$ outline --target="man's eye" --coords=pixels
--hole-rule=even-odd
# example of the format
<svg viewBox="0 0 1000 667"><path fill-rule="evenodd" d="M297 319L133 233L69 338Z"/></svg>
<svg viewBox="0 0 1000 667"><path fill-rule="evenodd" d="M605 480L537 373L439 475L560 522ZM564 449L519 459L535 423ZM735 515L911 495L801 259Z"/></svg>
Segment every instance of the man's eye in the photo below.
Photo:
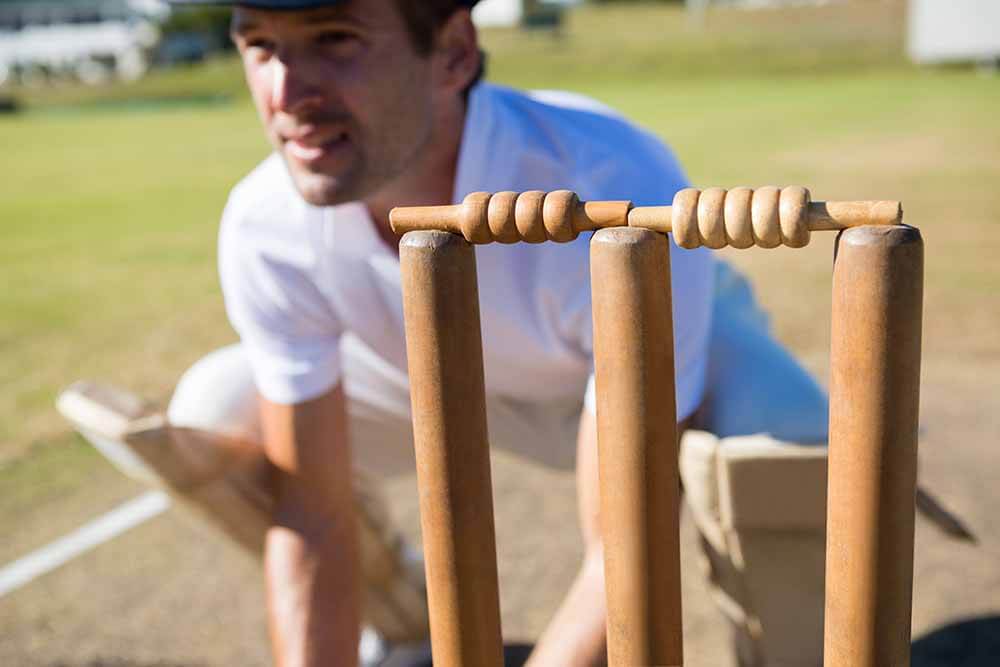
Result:
<svg viewBox="0 0 1000 667"><path fill-rule="evenodd" d="M355 45L358 41L357 36L353 33L342 31L326 31L318 34L316 39L319 44L342 47Z"/></svg>
<svg viewBox="0 0 1000 667"><path fill-rule="evenodd" d="M253 38L247 40L245 43L246 48L268 51L272 51L274 48L274 43L269 40L262 38Z"/></svg>
<svg viewBox="0 0 1000 667"><path fill-rule="evenodd" d="M243 53L243 57L249 61L256 62L263 62L270 58L275 49L275 45L273 41L262 37L248 37L235 40L239 49Z"/></svg>

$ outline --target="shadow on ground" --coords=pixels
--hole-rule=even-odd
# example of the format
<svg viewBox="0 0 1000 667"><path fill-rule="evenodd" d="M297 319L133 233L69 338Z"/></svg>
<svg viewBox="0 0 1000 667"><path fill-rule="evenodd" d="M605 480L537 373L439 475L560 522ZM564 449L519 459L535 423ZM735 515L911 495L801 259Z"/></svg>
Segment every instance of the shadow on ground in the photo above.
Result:
<svg viewBox="0 0 1000 667"><path fill-rule="evenodd" d="M963 620L950 624L924 635L913 642L911 667L995 667L1000 664L1000 616L989 616Z"/></svg>
<svg viewBox="0 0 1000 667"><path fill-rule="evenodd" d="M431 651L428 643L418 648L397 651L383 663L383 667L434 667L431 658ZM522 667L527 660L533 647L527 644L505 644L504 649L504 667Z"/></svg>

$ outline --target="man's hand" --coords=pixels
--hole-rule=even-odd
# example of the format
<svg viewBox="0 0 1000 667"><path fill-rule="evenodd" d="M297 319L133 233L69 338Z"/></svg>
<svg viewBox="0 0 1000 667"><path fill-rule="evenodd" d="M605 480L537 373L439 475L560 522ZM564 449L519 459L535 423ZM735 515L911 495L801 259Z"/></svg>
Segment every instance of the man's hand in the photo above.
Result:
<svg viewBox="0 0 1000 667"><path fill-rule="evenodd" d="M597 431L596 416L584 407L581 416L578 435L576 468L578 511L585 552L581 568L564 601L541 637L528 663L527 667L580 667L606 664L606 603L604 587L603 546L600 533L599 510L600 503L598 475Z"/></svg>
<svg viewBox="0 0 1000 667"><path fill-rule="evenodd" d="M276 469L274 523L267 535L265 560L271 639L276 662L280 667L337 666L356 666L360 618L360 573L357 530L352 487L352 465L347 432L346 402L340 385L316 399L293 405L278 404L262 399L261 410L266 454Z"/></svg>
<svg viewBox="0 0 1000 667"><path fill-rule="evenodd" d="M526 667L587 667L606 664L606 601L604 583L603 548L600 523L600 497L596 416L585 408L582 412L578 434L576 467L578 511L585 552L581 568L561 606L542 635ZM678 425L678 441L690 423L689 419Z"/></svg>

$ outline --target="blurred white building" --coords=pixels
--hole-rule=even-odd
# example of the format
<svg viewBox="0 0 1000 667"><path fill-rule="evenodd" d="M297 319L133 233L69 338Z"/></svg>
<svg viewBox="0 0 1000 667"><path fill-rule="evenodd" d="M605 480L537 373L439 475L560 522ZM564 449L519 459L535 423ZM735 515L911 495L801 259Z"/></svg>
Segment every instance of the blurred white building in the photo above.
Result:
<svg viewBox="0 0 1000 667"><path fill-rule="evenodd" d="M572 5L579 4L582 0L481 0L473 11L473 19L478 27L515 27L523 24L530 19L534 12L551 13Z"/></svg>
<svg viewBox="0 0 1000 667"><path fill-rule="evenodd" d="M157 43L159 35L155 21L167 11L166 5L156 0L42 0L38 1L2 0L0 4L0 85L15 79L27 84L47 79L72 77L87 83L98 83L111 78L136 79L148 69L150 49Z"/></svg>
<svg viewBox="0 0 1000 667"><path fill-rule="evenodd" d="M909 0L907 50L912 60L921 63L970 62L989 63L995 65L1000 61L1000 0Z"/></svg>

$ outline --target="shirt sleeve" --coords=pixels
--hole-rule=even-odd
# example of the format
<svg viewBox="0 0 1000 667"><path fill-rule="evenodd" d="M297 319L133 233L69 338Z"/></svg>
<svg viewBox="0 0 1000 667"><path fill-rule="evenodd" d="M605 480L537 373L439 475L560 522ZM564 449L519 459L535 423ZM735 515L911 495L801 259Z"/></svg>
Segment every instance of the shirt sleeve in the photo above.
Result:
<svg viewBox="0 0 1000 667"><path fill-rule="evenodd" d="M294 404L315 398L337 384L341 375L339 341L342 330L339 319L317 283L318 264L315 249L308 242L296 243L296 222L289 222L287 228L274 230L274 223L257 221L237 202L235 193L227 205L221 228L219 246L220 277L228 316L247 352L258 391L267 399L277 403Z"/></svg>

